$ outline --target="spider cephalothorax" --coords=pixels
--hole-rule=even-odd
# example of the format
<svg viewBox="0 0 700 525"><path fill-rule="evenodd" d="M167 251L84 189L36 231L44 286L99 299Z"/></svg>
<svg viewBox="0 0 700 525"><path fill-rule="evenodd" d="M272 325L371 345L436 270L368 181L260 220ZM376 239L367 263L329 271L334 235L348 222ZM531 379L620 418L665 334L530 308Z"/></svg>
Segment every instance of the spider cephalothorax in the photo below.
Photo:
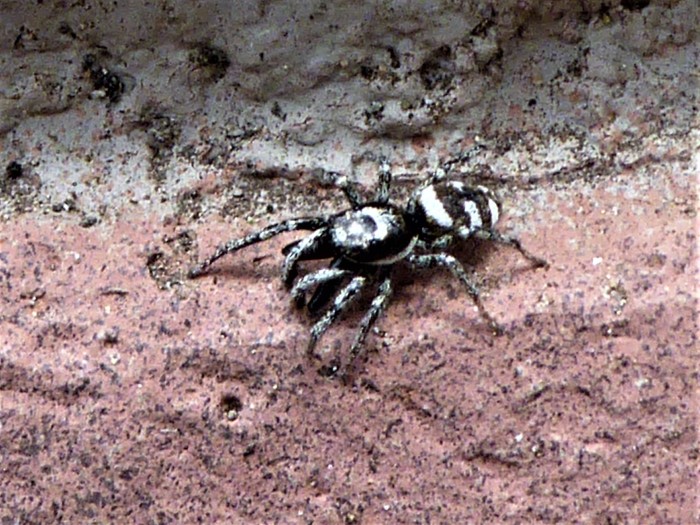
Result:
<svg viewBox="0 0 700 525"><path fill-rule="evenodd" d="M493 229L500 215L500 206L492 191L482 186L470 187L458 181L445 181L433 176L413 193L405 208L389 202L391 175L387 164L383 162L379 175L379 183L374 198L368 202L362 202L354 186L342 179L342 186L351 208L335 214L291 219L271 225L260 231L222 245L213 254L190 271L189 276L193 278L204 273L213 262L225 255L285 232L310 229L311 234L286 246L283 250L285 257L282 269L282 278L298 306L306 305L311 314L318 314L333 297L332 302L312 328L308 351L311 355L318 339L369 283L378 283L374 298L361 321L346 364L353 362L359 353L369 330L386 306L392 291L391 268L400 261L414 268L445 267L462 282L481 314L496 332L501 330L482 305L478 290L459 261L444 251L456 240L462 240L473 236L512 246L536 266L545 266L546 262L526 251L516 239L503 236ZM331 258L329 266L295 280L299 261ZM306 295L314 290L307 305Z"/></svg>

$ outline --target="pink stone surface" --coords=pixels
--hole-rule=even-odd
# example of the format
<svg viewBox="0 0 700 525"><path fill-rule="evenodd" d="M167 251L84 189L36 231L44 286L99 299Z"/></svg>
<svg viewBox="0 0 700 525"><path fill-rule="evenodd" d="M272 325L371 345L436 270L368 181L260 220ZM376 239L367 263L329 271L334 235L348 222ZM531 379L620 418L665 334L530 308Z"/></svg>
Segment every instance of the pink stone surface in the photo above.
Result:
<svg viewBox="0 0 700 525"><path fill-rule="evenodd" d="M474 2L290 2L205 0L198 2L3 2L0 47L0 525L64 523L209 524L689 524L698 522L697 179L700 168L698 0L585 0ZM343 197L330 188L329 171L341 172L368 190L382 156L394 166L396 195L405 196L429 171L477 144L484 146L478 155L454 164L455 178L492 184L505 201L501 231L514 234L551 265L534 271L512 250L473 243L456 253L475 272L487 310L506 328L504 336L493 336L458 283L444 273L398 271L394 301L377 323L349 384L323 376L305 352L312 320L293 308L279 278L280 250L294 233L222 259L200 280L183 279L184 272L219 243L283 218L339 209ZM362 313L360 305L328 332L317 347L325 364L345 357ZM83 65L91 54L124 90L114 99Z"/></svg>
<svg viewBox="0 0 700 525"><path fill-rule="evenodd" d="M400 274L400 287L367 343L369 352L356 364L352 385L322 376L304 354L310 320L293 308L279 280L280 248L294 236L278 238L221 260L207 277L177 283L181 272L223 240L254 230L255 224L228 225L214 218L199 224L173 226L156 217L131 215L86 230L61 216L29 220L21 216L4 223L0 235L0 503L1 523L601 523L689 524L697 521L697 326L696 198L689 175L658 163L646 178L618 172L615 184L573 182L511 197L511 207L532 210L525 218L506 217L500 229L520 231L527 248L551 261L548 269L531 270L515 252L478 245L480 256L461 254L483 280L484 304L507 329L504 336L492 336L459 286L445 274ZM344 357L360 313L356 311L330 330L319 347L328 357ZM183 238L164 242L189 227L194 242L189 252Z"/></svg>

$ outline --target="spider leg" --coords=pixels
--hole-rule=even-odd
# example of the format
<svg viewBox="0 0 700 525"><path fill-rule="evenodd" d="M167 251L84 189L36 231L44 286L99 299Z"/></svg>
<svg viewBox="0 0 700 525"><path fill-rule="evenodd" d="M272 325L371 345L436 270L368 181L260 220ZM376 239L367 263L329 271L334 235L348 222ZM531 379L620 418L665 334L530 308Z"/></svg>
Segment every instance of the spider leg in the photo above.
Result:
<svg viewBox="0 0 700 525"><path fill-rule="evenodd" d="M477 307L481 315L489 324L495 333L502 333L502 329L486 310L481 300L478 288L470 279L461 263L454 257L445 253L437 253L435 254L416 255L412 254L406 258L407 262L417 268L429 268L438 266L446 268L450 270L454 276L458 278L466 288L468 293Z"/></svg>
<svg viewBox="0 0 700 525"><path fill-rule="evenodd" d="M332 279L320 284L316 289L307 304L308 312L312 315L318 314L328 303L332 296L336 294L340 287L344 277L339 277L336 279ZM355 273L352 266L348 265L347 261L341 258L336 258L329 264L329 269L339 269L348 271L348 275Z"/></svg>
<svg viewBox="0 0 700 525"><path fill-rule="evenodd" d="M361 321L359 330L350 349L350 355L348 360L339 374L343 378L346 374L346 369L354 364L362 351L367 334L372 327L379 316L385 309L390 299L392 292L392 282L390 276L386 276L378 287L378 291L371 304L368 310Z"/></svg>
<svg viewBox="0 0 700 525"><path fill-rule="evenodd" d="M325 268L306 275L295 284L290 293L298 308L304 307L306 294L311 288L333 281L337 281L349 275L349 271L336 268Z"/></svg>
<svg viewBox="0 0 700 525"><path fill-rule="evenodd" d="M390 169L390 165L386 159L381 159L381 162L379 172L379 178L374 200L378 203L384 204L388 203L392 176Z"/></svg>
<svg viewBox="0 0 700 525"><path fill-rule="evenodd" d="M429 248L434 251L435 250L444 250L450 247L454 241L454 236L451 234L446 234L434 240L430 243Z"/></svg>
<svg viewBox="0 0 700 525"><path fill-rule="evenodd" d="M453 158L440 164L436 170L430 173L426 180L421 184L420 189L434 184L445 179L452 169L455 164L470 162L477 154L485 148L485 146L481 144L475 144L474 146L465 151Z"/></svg>
<svg viewBox="0 0 700 525"><path fill-rule="evenodd" d="M513 247L520 252L522 256L532 263L534 267L548 267L548 261L536 256L528 251L523 247L518 239L506 236L505 236L494 230L479 230L474 234L478 238Z"/></svg>
<svg viewBox="0 0 700 525"><path fill-rule="evenodd" d="M351 182L346 178L342 184L341 183L341 188L346 198L350 204L353 209L359 209L362 205L363 200L359 192L355 183Z"/></svg>
<svg viewBox="0 0 700 525"><path fill-rule="evenodd" d="M285 248L286 253L286 257L282 267L282 278L285 286L290 287L296 275L297 264L299 260L306 260L329 256L324 252L328 251L328 232L326 228L322 228L303 239Z"/></svg>
<svg viewBox="0 0 700 525"><path fill-rule="evenodd" d="M307 352L310 356L314 355L314 349L318 340L345 309L355 300L362 289L366 281L366 277L356 276L338 293L332 305L319 321L312 327L311 332L310 340L307 348Z"/></svg>
<svg viewBox="0 0 700 525"><path fill-rule="evenodd" d="M363 205L363 200L361 197L356 183L349 180L348 177L337 172L327 172L333 180L333 183L342 190L346 198L353 209L358 209Z"/></svg>
<svg viewBox="0 0 700 525"><path fill-rule="evenodd" d="M438 251L443 251L449 248L453 244L454 240L454 234L447 234L431 240L425 239L418 239L415 246L417 250L429 251L433 252Z"/></svg>
<svg viewBox="0 0 700 525"><path fill-rule="evenodd" d="M321 217L311 217L309 218L300 218L287 220L276 224L271 225L258 232L249 235L243 238L232 240L219 246L211 256L190 269L187 277L194 278L205 273L211 264L223 256L249 246L269 239L274 236L287 232L298 230L317 230L328 225L328 219Z"/></svg>
<svg viewBox="0 0 700 525"><path fill-rule="evenodd" d="M478 143L473 146L467 150L459 154L455 157L449 160L442 163L440 167L445 173L449 173L455 164L465 163L470 161L477 156L477 154L487 147L483 144Z"/></svg>

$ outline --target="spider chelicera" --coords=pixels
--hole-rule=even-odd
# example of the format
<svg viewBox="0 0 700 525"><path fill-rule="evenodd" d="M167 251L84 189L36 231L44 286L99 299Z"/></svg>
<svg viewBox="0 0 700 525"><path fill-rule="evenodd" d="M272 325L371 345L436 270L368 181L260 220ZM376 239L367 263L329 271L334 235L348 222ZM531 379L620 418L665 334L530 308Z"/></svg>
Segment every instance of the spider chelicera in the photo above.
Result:
<svg viewBox="0 0 700 525"><path fill-rule="evenodd" d="M464 286L482 316L496 333L502 330L482 305L477 286L472 282L461 263L445 251L456 241L474 237L508 245L516 249L536 267L547 266L546 261L529 253L517 239L504 236L493 229L500 215L500 204L491 190L483 186L471 187L457 181L443 180L444 173L434 174L412 194L406 206L395 205L389 198L391 175L388 163L382 162L379 172L379 180L373 199L366 202L362 200L356 187L338 174L334 174L351 207L336 214L289 219L269 226L255 233L223 244L209 257L191 269L188 275L193 278L203 274L217 260L225 255L284 233L299 230L312 231L309 235L286 246L283 250L282 278L298 307L306 306L312 315L319 314L333 297L332 303L312 327L307 352L313 356L316 342L369 284L377 284L374 297L362 320L341 373L358 358L369 330L386 307L392 292L392 268L401 262L415 269L440 267L448 269ZM303 276L296 280L298 261L331 259L329 266ZM306 295L314 290L307 304Z"/></svg>

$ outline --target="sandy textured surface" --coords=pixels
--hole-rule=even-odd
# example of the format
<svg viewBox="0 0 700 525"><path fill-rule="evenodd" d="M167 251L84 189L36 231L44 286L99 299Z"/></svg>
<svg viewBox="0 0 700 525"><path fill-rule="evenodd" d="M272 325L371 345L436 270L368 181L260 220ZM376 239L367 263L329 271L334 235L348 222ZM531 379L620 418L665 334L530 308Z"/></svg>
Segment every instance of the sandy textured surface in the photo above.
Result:
<svg viewBox="0 0 700 525"><path fill-rule="evenodd" d="M175 7L124 17L133 6L78 8L32 7L28 13L7 2L3 23L0 212L0 523L43 523L484 523L687 524L697 522L698 430L697 263L698 81L697 6L692 2L625 2L606 9L593 4L504 5L499 13L482 6L380 9L339 4L335 13L310 2L310 12L292 16L281 3L247 2L232 23L233 13L207 18L218 2L201 2L186 16ZM324 175L326 168L352 173L369 192L379 153L390 157L398 202L436 164L479 142L486 148L455 171L454 178L489 183L505 201L501 231L515 234L551 267L533 270L515 252L479 242L456 251L481 283L486 308L507 329L503 336L492 335L457 282L440 272L398 272L398 289L347 384L325 375L323 365L345 357L362 309L356 309L331 329L319 344L324 363L310 362L305 353L311 319L294 309L279 279L280 249L296 235L284 236L220 260L208 275L188 281L183 273L220 242L289 216L342 208L343 200ZM96 52L100 67L84 60Z"/></svg>

